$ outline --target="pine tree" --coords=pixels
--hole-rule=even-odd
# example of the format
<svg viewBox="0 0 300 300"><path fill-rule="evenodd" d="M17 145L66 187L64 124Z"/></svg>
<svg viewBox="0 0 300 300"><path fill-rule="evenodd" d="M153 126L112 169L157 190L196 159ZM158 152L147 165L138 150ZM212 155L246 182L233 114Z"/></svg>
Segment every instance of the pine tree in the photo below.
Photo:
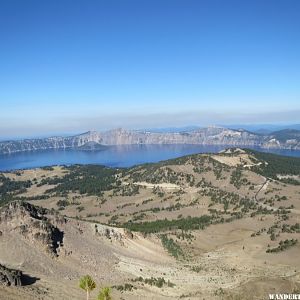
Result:
<svg viewBox="0 0 300 300"><path fill-rule="evenodd" d="M98 296L98 300L112 300L111 292L111 288L107 287L103 287L100 291Z"/></svg>
<svg viewBox="0 0 300 300"><path fill-rule="evenodd" d="M89 295L90 291L91 291L96 288L96 284L94 280L93 280L91 276L88 275L84 275L80 280L79 287L86 291L87 294L87 298L85 299L89 300Z"/></svg>

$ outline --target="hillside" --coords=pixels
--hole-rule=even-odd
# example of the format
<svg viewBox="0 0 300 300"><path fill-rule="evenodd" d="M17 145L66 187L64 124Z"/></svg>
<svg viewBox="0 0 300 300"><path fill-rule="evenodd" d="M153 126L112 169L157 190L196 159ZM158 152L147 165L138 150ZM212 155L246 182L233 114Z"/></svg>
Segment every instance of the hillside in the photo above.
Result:
<svg viewBox="0 0 300 300"><path fill-rule="evenodd" d="M188 131L170 132L160 132L146 131L126 130L121 128L104 132L97 132L91 131L79 135L67 137L55 137L40 139L28 139L16 141L4 141L0 142L0 154L4 154L38 150L65 149L88 150L104 150L104 146L119 145L154 144L188 144L211 145L220 145L246 147L258 146L263 148L284 149L300 149L300 131L296 130L285 130L265 135L254 133L241 129L237 130L220 127L209 127L205 128L192 129Z"/></svg>
<svg viewBox="0 0 300 300"><path fill-rule="evenodd" d="M280 156L235 148L216 154L197 154L152 164L146 164L126 169L116 169L91 165L57 166L3 173L0 176L0 191L2 207L0 211L0 265L13 270L19 270L29 278L30 284L14 287L0 286L0 299L19 299L20 295L25 299L84 299L85 295L78 287L79 278L87 273L93 276L99 286L113 286L113 299L267 299L269 293L280 292L300 292L300 245L298 241L300 232L300 159Z"/></svg>
<svg viewBox="0 0 300 300"><path fill-rule="evenodd" d="M287 143L290 141L297 140L297 142L300 138L300 130L292 129L283 129L285 130L275 131L277 132L272 132L271 136L280 142L283 143Z"/></svg>

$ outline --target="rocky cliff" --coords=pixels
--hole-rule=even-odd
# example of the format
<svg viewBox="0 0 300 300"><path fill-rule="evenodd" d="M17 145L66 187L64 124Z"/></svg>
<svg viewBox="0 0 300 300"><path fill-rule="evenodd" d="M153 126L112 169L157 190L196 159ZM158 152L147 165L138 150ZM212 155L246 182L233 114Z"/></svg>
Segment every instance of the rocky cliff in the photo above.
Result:
<svg viewBox="0 0 300 300"><path fill-rule="evenodd" d="M1 238L5 238L6 235L17 233L25 240L33 244L38 245L43 249L51 256L58 256L58 248L63 245L63 232L58 229L57 225L65 223L66 219L63 217L55 214L51 214L51 212L45 209L37 207L26 202L14 201L0 208L0 218Z"/></svg>
<svg viewBox="0 0 300 300"><path fill-rule="evenodd" d="M97 147L97 145L120 145L143 144L190 144L213 145L242 146L242 147L253 146L258 146L263 148L284 149L300 149L300 131L287 132L283 131L268 135L260 135L244 130L234 130L221 127L208 127L185 132L175 132L165 133L119 129L116 129L104 132L97 132L91 131L79 135L67 137L54 137L39 139L26 139L18 141L8 141L0 142L0 154L4 154L37 150L64 149L91 149L90 144L95 149L104 149L101 147Z"/></svg>

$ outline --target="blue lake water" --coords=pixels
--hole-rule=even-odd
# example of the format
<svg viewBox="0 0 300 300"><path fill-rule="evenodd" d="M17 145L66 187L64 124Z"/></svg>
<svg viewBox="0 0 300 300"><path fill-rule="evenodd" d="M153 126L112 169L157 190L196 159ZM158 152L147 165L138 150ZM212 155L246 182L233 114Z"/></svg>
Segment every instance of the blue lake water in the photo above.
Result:
<svg viewBox="0 0 300 300"><path fill-rule="evenodd" d="M46 166L57 165L84 164L99 164L114 167L128 167L139 164L151 162L156 162L191 154L208 152L213 153L218 152L229 147L227 146L214 146L192 145L132 145L128 146L112 146L102 151L89 151L67 150L60 150L38 151L27 152L4 155L0 155L0 171L8 170L23 169ZM256 150L290 156L300 157L300 151L290 150L270 150L255 148Z"/></svg>

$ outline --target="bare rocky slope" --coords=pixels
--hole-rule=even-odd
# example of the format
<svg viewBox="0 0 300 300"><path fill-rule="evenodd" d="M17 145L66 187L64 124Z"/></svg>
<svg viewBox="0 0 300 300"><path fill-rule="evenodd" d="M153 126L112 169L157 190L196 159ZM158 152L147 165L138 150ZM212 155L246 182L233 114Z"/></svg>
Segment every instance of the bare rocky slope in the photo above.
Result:
<svg viewBox="0 0 300 300"><path fill-rule="evenodd" d="M197 154L153 164L147 164L126 169L112 169L101 166L58 166L1 173L0 178L0 277L0 299L7 300L26 299L85 299L85 293L78 286L79 278L86 274L92 275L98 287L90 295L95 300L100 287L111 286L113 299L249 299L268 299L268 293L300 293L300 247L299 243L300 227L300 159L280 156L239 149L229 149L218 154Z"/></svg>
<svg viewBox="0 0 300 300"><path fill-rule="evenodd" d="M100 145L104 146L115 145L158 144L191 144L214 145L241 146L239 147L258 146L263 148L284 149L300 149L300 131L294 130L285 130L267 135L260 135L244 130L236 130L219 127L207 127L185 132L165 133L152 132L117 129L104 132L89 132L75 136L65 137L54 137L39 139L28 139L17 141L8 141L0 142L0 154L12 153L25 151L59 149L100 149Z"/></svg>

